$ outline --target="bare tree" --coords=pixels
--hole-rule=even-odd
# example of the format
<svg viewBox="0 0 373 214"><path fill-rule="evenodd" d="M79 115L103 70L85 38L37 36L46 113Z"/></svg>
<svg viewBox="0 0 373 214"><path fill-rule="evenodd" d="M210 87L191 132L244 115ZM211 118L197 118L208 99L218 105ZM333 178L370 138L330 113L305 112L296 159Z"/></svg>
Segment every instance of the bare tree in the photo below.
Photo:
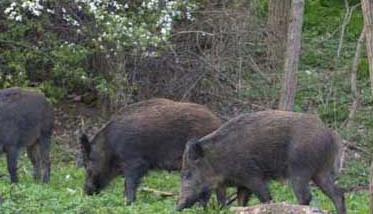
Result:
<svg viewBox="0 0 373 214"><path fill-rule="evenodd" d="M366 34L367 52L369 64L370 77L371 87L372 97L373 95L373 1L371 0L362 0L362 7L364 19L365 32Z"/></svg>
<svg viewBox="0 0 373 214"><path fill-rule="evenodd" d="M292 0L292 4L290 16L291 19L289 25L288 31L287 46L284 65L284 73L281 92L279 105L279 109L282 110L293 111L297 84L297 74L300 54L301 46L302 27L303 23L304 7L304 0Z"/></svg>
<svg viewBox="0 0 373 214"><path fill-rule="evenodd" d="M370 77L371 87L371 93L373 97L373 1L371 0L362 0L362 7L364 19L364 23L367 51L368 58L369 64ZM370 170L370 213L373 214L373 161Z"/></svg>
<svg viewBox="0 0 373 214"><path fill-rule="evenodd" d="M370 168L370 188L369 186L370 192L370 213L373 214L373 160Z"/></svg>
<svg viewBox="0 0 373 214"><path fill-rule="evenodd" d="M286 46L288 27L290 10L291 4L291 0L269 0L268 5L268 12L267 29L268 33L267 42L268 48L267 52L268 60L272 68L278 70L283 70L284 54L283 54L286 50Z"/></svg>
<svg viewBox="0 0 373 214"><path fill-rule="evenodd" d="M352 123L359 105L360 99L360 94L357 85L357 74L360 61L361 52L365 36L365 29L363 29L359 37L356 47L355 54L351 70L351 81L350 79L351 85L351 90L353 101L348 118L346 122L346 127L349 128L351 127Z"/></svg>

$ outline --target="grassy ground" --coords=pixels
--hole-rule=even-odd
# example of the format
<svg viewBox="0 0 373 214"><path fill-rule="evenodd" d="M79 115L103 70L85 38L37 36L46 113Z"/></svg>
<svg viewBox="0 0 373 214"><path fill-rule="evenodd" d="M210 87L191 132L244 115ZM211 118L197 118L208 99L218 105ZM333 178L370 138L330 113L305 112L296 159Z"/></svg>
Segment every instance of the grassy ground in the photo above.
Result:
<svg viewBox="0 0 373 214"><path fill-rule="evenodd" d="M51 181L49 184L43 184L37 183L32 180L32 169L26 156L22 154L19 166L19 170L20 182L16 185L10 185L3 154L0 161L0 171L2 176L0 178L0 194L3 198L4 202L0 207L0 213L25 213L29 214L36 213L38 214L45 213L129 213L133 214L140 213L157 213L161 214L176 213L174 210L176 201L176 197L163 198L152 193L141 191L138 194L138 199L134 205L130 206L125 206L123 202L123 180L119 177L107 188L100 195L88 197L84 194L82 188L84 180L84 170L76 167L75 163L66 156L55 146L53 153L53 165ZM165 191L177 192L179 189L179 178L177 173L157 172L152 172L146 176L141 187L148 187ZM366 191L349 193L346 198L349 213L354 214L364 214L368 213L368 195ZM296 203L295 197L288 187L274 182L271 186L271 191L276 202L280 202L285 201L291 203ZM332 204L328 198L315 188L312 188L313 196L312 206L335 212ZM228 209L219 211L215 202L211 202L207 210L197 207L184 211L184 213L194 214L201 213L229 213ZM249 204L257 204L258 200L254 197Z"/></svg>

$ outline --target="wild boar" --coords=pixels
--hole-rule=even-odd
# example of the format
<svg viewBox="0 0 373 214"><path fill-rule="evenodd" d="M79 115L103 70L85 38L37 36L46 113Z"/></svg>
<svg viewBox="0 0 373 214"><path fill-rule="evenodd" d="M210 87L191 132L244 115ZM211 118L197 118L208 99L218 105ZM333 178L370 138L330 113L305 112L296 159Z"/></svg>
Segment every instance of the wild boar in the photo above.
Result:
<svg viewBox="0 0 373 214"><path fill-rule="evenodd" d="M182 185L177 206L178 211L193 205L201 193L210 191L218 186L233 186L238 187L238 195L239 203L245 205L250 194L254 193L262 203L267 203L272 199L267 187L267 181L274 179L288 179L300 204L307 205L311 202L311 194L309 188L309 181L313 180L318 187L332 200L339 214L345 214L344 191L334 184L335 165L338 161L340 148L340 139L337 133L325 127L318 117L310 114L297 113L271 110L248 114L244 114L232 119L210 134L193 142L188 142L183 156L182 179Z"/></svg>
<svg viewBox="0 0 373 214"><path fill-rule="evenodd" d="M19 152L22 147L26 147L28 156L33 164L33 175L36 180L41 179L41 171L43 171L42 182L49 182L50 172L50 163L49 152L51 136L53 131L53 121L54 123L53 109L43 94L34 91L30 91L19 88L9 88L7 89L0 90L0 146L1 152L5 152L6 154L8 170L10 174L10 178L13 183L18 182L17 173L17 159Z"/></svg>
<svg viewBox="0 0 373 214"><path fill-rule="evenodd" d="M127 204L134 202L136 197L136 190L142 178L148 170L156 169L167 170L180 170L182 163L182 157L186 142L192 138L199 138L217 129L221 124L221 120L205 107L201 105L190 103L177 102L166 99L152 99L150 100L141 102L130 105L114 118L89 141L85 133L81 137L81 144L84 164L86 171L85 192L89 195L100 192L115 176L120 175L125 177L125 188L124 193L127 200Z"/></svg>

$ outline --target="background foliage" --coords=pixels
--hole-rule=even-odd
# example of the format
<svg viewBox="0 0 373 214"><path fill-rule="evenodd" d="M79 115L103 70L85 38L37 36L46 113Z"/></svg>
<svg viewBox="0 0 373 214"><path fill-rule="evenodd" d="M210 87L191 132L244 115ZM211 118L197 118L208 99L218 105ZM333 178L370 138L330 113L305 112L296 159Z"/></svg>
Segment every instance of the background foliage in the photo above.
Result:
<svg viewBox="0 0 373 214"><path fill-rule="evenodd" d="M0 5L0 88L15 86L40 88L58 108L76 100L85 105L107 109L111 112L129 103L157 96L206 104L225 119L241 113L277 107L282 72L272 68L266 58L266 32L267 0L171 0L167 1L149 0L116 1L112 0L79 0L71 1L45 0L1 0ZM361 8L357 6L346 26L340 57L336 56L340 44L341 28L346 11L344 0L306 0L303 37L295 111L317 113L329 126L337 129L351 146L346 150L345 165L339 182L350 191L348 202L351 213L366 213L367 207L360 206L367 198L365 190L368 182L368 167L373 149L373 121L372 112L373 98L370 93L368 64L364 48L358 72L358 89L361 95L360 105L351 127L345 125L350 111L352 100L350 85L351 66L357 41L363 26ZM152 196L141 195L145 202L127 209L121 206L121 186L110 189L115 193L88 199L81 194L81 189L77 189L74 197L81 205L69 200L70 194L68 188L81 185L82 179L81 171L74 171L74 162L70 159L67 166L58 167L51 187L46 190L45 197L63 197L65 202L54 208L59 211L71 208L77 212L88 211L93 204L105 205L110 199L123 211L142 209L167 213L173 207L174 198L158 204ZM32 193L44 187L27 182L15 188L4 184L1 190L9 201L4 206L8 212L31 211L33 207L19 207L14 205L18 201L17 197L25 197L31 204L38 200ZM75 148L74 126L66 141L57 138L57 150L61 145L65 153L69 153L63 143ZM274 185L274 191L279 195L286 192L281 200L294 201L294 197L281 187ZM60 192L58 184L67 172L73 177ZM157 176L168 176L163 173L147 179L146 186L156 181L160 186L164 185ZM322 198L314 204L330 210L331 205ZM172 187L164 187L174 189L178 186L177 176L171 175ZM348 0L350 6L358 4L360 0ZM7 177L1 177L1 183L8 183ZM29 173L30 168L26 163L25 174ZM52 206L46 200L45 207ZM10 194L14 189L16 197Z"/></svg>

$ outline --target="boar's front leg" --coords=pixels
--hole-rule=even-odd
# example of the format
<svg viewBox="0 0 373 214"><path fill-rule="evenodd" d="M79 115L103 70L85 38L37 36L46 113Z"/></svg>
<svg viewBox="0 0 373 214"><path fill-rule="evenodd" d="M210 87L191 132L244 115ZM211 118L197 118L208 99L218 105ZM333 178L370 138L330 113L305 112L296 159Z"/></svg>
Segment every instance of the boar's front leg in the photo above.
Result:
<svg viewBox="0 0 373 214"><path fill-rule="evenodd" d="M199 200L198 199L200 206L202 206L205 210L207 207L207 205L209 200L211 196L211 193L209 192L205 192L201 194Z"/></svg>
<svg viewBox="0 0 373 214"><path fill-rule="evenodd" d="M10 176L11 181L12 183L16 183L18 182L17 171L17 166L18 150L16 146L10 146L8 147L7 147L6 151L7 165Z"/></svg>
<svg viewBox="0 0 373 214"><path fill-rule="evenodd" d="M220 185L216 188L215 192L219 208L223 208L226 204L226 188L224 185ZM207 205L211 196L211 192L209 191L202 193L199 199L199 203L203 208L207 208Z"/></svg>
<svg viewBox="0 0 373 214"><path fill-rule="evenodd" d="M226 195L226 186L222 185L219 185L216 190L216 195L218 203L218 204L221 208L225 206L227 202Z"/></svg>
<svg viewBox="0 0 373 214"><path fill-rule="evenodd" d="M251 175L250 177L245 184L246 185L243 185L246 189L251 190L259 199L261 203L269 203L272 199L272 198L269 191L265 181L259 176L258 177L254 177Z"/></svg>
<svg viewBox="0 0 373 214"><path fill-rule="evenodd" d="M237 188L237 202L238 206L246 206L252 193L251 192L250 190L242 186Z"/></svg>
<svg viewBox="0 0 373 214"><path fill-rule="evenodd" d="M128 206L136 200L136 194L137 188L142 178L148 169L148 165L144 162L146 161L138 160L140 161L134 161L128 169L124 170L125 182L125 188L124 193L126 197L126 202Z"/></svg>

